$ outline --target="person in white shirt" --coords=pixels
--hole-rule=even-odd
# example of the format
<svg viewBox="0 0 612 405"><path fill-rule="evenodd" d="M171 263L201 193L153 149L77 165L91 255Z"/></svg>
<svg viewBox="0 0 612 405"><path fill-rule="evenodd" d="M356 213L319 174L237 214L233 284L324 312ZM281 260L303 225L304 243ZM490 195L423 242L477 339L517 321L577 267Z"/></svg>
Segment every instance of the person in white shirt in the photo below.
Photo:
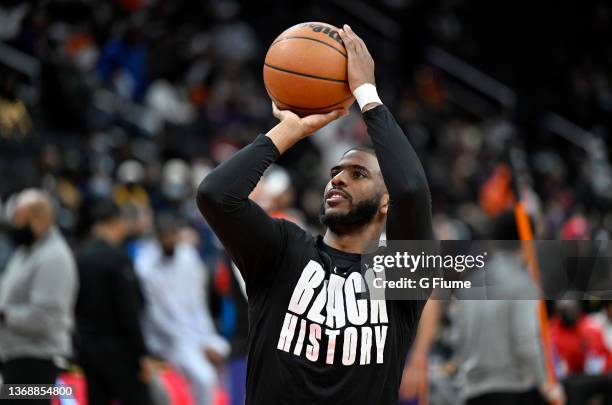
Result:
<svg viewBox="0 0 612 405"><path fill-rule="evenodd" d="M144 247L136 255L136 271L142 282L147 304L144 325L145 338L151 352L172 364L183 372L191 384L193 393L198 405L208 405L213 403L214 393L218 380L216 366L220 365L229 353L229 345L216 331L207 305L206 294L206 270L195 247L181 239L180 222L172 216L164 215L159 217L157 229L158 240Z"/></svg>

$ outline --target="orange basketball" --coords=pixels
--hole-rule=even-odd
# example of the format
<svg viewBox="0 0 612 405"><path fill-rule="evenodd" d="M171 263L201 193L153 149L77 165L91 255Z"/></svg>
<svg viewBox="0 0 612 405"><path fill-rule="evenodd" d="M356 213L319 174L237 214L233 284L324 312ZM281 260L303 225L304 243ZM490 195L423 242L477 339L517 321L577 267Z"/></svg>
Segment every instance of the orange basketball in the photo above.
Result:
<svg viewBox="0 0 612 405"><path fill-rule="evenodd" d="M269 95L280 109L289 109L301 116L319 113L324 113L341 108L348 108L354 101L347 79L347 53L338 32L338 28L326 23L308 22L293 26L282 33L274 40L266 55L263 71L264 84Z"/></svg>

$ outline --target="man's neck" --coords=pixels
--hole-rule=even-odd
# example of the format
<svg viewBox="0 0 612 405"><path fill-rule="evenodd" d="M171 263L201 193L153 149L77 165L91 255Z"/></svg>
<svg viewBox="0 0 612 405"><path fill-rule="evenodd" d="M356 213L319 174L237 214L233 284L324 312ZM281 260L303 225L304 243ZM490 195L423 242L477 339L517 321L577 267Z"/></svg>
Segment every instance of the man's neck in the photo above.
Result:
<svg viewBox="0 0 612 405"><path fill-rule="evenodd" d="M371 241L378 241L383 231L373 224L367 224L362 226L349 228L339 229L335 232L328 228L323 238L323 242L327 245L338 250L349 253L363 254L367 244Z"/></svg>

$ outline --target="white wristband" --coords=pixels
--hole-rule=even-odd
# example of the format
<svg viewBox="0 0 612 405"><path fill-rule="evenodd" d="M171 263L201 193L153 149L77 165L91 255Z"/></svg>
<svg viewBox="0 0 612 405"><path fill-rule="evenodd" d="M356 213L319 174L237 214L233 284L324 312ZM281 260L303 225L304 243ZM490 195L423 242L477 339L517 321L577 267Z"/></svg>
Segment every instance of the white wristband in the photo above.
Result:
<svg viewBox="0 0 612 405"><path fill-rule="evenodd" d="M353 94L361 110L366 105L370 103L378 103L382 104L382 102L378 95L376 87L370 83L365 83L356 88Z"/></svg>

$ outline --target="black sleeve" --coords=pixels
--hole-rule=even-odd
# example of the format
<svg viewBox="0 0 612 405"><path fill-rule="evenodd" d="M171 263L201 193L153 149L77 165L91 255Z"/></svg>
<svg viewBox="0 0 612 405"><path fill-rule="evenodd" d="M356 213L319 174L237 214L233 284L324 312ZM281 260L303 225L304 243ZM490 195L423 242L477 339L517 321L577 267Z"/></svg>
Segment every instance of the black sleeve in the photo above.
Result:
<svg viewBox="0 0 612 405"><path fill-rule="evenodd" d="M116 304L117 310L117 316L136 355L140 357L147 354L148 352L143 336L141 325L142 301L142 292L130 260L126 257L122 257L114 268L113 277L113 290L114 295L113 300Z"/></svg>
<svg viewBox="0 0 612 405"><path fill-rule="evenodd" d="M248 287L270 276L279 252L284 251L285 239L285 230L281 220L271 218L264 210L248 197L259 181L264 171L281 155L271 139L264 135L259 135L254 142L242 149L209 173L199 186L197 200L199 209L241 272Z"/></svg>
<svg viewBox="0 0 612 405"><path fill-rule="evenodd" d="M432 240L433 236L430 192L424 170L416 153L406 136L386 106L380 105L367 111L362 115L367 126L390 198L390 205L387 217L386 235L388 240Z"/></svg>

